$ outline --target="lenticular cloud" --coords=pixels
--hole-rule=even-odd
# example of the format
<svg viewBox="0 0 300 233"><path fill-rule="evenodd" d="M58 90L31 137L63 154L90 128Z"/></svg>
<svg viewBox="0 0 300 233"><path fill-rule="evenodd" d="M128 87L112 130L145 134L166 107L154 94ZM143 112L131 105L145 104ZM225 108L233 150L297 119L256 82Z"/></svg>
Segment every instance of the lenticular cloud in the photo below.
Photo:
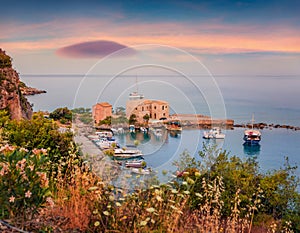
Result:
<svg viewBox="0 0 300 233"><path fill-rule="evenodd" d="M93 41L74 44L69 46L63 47L57 50L56 53L60 56L74 58L99 58L104 57L117 51L119 51L117 56L129 56L134 54L135 50L125 45L123 45L113 41L100 40L98 41Z"/></svg>

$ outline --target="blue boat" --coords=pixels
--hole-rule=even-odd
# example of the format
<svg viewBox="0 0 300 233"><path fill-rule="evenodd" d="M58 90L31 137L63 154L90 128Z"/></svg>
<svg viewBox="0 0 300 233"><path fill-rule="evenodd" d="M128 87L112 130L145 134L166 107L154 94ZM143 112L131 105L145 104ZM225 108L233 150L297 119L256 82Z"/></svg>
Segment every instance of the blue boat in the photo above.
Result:
<svg viewBox="0 0 300 233"><path fill-rule="evenodd" d="M246 144L251 145L255 145L259 144L259 143L261 140L261 132L259 130L255 129L253 129L254 120L254 116L252 116L252 128L250 129L246 129L244 132L244 136L243 138Z"/></svg>

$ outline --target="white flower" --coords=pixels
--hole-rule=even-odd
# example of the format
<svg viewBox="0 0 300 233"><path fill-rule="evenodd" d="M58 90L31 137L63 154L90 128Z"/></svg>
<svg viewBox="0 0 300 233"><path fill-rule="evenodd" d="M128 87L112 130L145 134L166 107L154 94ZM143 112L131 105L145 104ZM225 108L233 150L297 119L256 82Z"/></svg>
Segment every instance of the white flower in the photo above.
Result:
<svg viewBox="0 0 300 233"><path fill-rule="evenodd" d="M25 197L27 198L30 198L32 194L29 190L25 193Z"/></svg>
<svg viewBox="0 0 300 233"><path fill-rule="evenodd" d="M9 198L9 202L14 203L15 199L15 198L16 197L12 196Z"/></svg>

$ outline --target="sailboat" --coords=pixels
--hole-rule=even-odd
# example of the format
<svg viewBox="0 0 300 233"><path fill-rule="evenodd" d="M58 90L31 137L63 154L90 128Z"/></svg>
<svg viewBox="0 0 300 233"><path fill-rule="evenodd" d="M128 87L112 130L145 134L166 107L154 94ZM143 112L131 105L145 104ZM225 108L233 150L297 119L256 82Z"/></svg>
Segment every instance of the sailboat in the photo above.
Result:
<svg viewBox="0 0 300 233"><path fill-rule="evenodd" d="M261 132L258 130L253 128L254 120L254 115L252 115L252 128L250 129L246 129L244 132L244 136L243 138L245 142L245 144L250 145L255 145L259 144L259 143L261 139Z"/></svg>

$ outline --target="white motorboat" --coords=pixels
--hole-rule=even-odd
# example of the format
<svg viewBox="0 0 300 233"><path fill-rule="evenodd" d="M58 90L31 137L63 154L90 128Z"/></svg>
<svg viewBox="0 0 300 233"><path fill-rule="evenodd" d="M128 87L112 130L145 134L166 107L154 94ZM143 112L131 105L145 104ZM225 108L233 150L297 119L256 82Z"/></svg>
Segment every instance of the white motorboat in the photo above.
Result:
<svg viewBox="0 0 300 233"><path fill-rule="evenodd" d="M146 167L146 162L142 159L138 159L140 160L134 160L126 161L125 166L128 167L138 168L142 168Z"/></svg>
<svg viewBox="0 0 300 233"><path fill-rule="evenodd" d="M140 150L136 149L135 149L118 148L114 150L114 154L113 157L117 159L124 159L139 158L143 156L142 152Z"/></svg>
<svg viewBox="0 0 300 233"><path fill-rule="evenodd" d="M208 131L204 131L203 136L203 138L208 139L223 139L225 138L225 134L222 133L220 128L218 127L213 127L212 129Z"/></svg>

